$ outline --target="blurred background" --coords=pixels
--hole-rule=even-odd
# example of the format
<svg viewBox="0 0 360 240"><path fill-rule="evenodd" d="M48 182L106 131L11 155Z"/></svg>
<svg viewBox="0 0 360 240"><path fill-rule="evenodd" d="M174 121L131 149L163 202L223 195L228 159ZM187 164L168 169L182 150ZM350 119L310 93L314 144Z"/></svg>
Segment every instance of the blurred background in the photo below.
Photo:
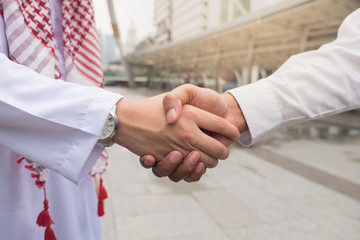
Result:
<svg viewBox="0 0 360 240"><path fill-rule="evenodd" d="M199 183L171 182L167 179L158 179L148 170L143 169L138 162L138 157L118 146L109 149L110 155L109 167L104 179L110 196L106 203L106 214L102 219L104 240L127 239L266 239L360 240L360 111L353 111L326 118L278 130L250 148L244 148L235 142L231 147L231 153L227 161L221 161L215 169L209 169ZM292 55L314 49L336 38L338 28L345 17L360 6L360 0L138 0L94 0L94 4L105 76L105 88L133 99L141 99L170 90L184 83L190 83L222 92L228 89L254 82L271 74Z"/></svg>

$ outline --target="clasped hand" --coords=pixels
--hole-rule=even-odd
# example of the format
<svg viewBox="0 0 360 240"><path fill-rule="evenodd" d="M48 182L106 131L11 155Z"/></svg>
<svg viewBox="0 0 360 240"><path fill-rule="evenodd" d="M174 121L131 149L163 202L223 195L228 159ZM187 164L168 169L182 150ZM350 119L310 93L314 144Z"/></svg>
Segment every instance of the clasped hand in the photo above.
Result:
<svg viewBox="0 0 360 240"><path fill-rule="evenodd" d="M117 114L119 118L119 129L114 138L115 142L127 148L134 153L141 156L140 161L144 167L152 167L154 174L159 177L167 176L174 181L184 179L188 181L197 181L204 174L207 167L211 168L216 166L219 159L226 159L229 154L228 145L239 138L239 130L238 123L229 108L227 100L230 94L220 95L216 92L209 89L199 88L192 85L183 85L166 94L159 95L148 99L137 101L124 98L117 103Z"/></svg>

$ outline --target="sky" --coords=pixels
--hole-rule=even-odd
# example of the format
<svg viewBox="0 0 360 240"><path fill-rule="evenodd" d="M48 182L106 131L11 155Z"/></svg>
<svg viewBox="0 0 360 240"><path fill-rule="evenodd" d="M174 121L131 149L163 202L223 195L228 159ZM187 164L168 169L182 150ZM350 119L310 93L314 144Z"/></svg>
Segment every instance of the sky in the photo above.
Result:
<svg viewBox="0 0 360 240"><path fill-rule="evenodd" d="M154 31L153 20L153 0L113 0L115 10L122 37L122 42L125 43L128 32L130 27L133 22L136 30L137 42L145 38L150 32ZM112 30L111 26L110 17L108 11L107 0L93 0L95 15L96 24L98 29L103 33L108 34L112 34Z"/></svg>

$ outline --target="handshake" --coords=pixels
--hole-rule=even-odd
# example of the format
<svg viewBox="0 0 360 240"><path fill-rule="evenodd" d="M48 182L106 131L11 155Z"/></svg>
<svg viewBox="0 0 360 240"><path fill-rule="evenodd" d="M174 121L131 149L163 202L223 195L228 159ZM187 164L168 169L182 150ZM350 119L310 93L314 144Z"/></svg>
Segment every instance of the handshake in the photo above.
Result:
<svg viewBox="0 0 360 240"><path fill-rule="evenodd" d="M240 138L240 132L247 131L247 125L237 101L228 93L219 94L215 91L187 84L179 87L166 94L162 94L148 99L136 101L124 98L117 103L117 113L119 121L119 129L113 139L115 143L127 148L134 153L140 156L140 163L146 168L152 168L154 174L159 177L168 176L171 180L176 182L183 179L189 182L198 181L208 168L216 167L219 159L226 159L229 154L228 145Z"/></svg>

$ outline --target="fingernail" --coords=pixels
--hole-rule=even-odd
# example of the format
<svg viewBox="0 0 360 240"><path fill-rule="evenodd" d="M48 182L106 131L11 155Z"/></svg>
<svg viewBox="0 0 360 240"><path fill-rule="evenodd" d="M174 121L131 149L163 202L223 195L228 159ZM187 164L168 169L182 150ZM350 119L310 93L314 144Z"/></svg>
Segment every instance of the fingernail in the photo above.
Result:
<svg viewBox="0 0 360 240"><path fill-rule="evenodd" d="M182 155L181 154L177 154L173 153L174 154L171 154L169 158L170 162L176 164L180 162L182 158Z"/></svg>
<svg viewBox="0 0 360 240"><path fill-rule="evenodd" d="M161 177L167 176L167 175L163 170L155 168L153 168L153 171L156 176Z"/></svg>
<svg viewBox="0 0 360 240"><path fill-rule="evenodd" d="M192 181L191 178L188 177L183 180L189 183L193 182Z"/></svg>
<svg viewBox="0 0 360 240"><path fill-rule="evenodd" d="M203 169L203 168L201 164L198 164L195 169L195 172L198 173L202 173Z"/></svg>
<svg viewBox="0 0 360 240"><path fill-rule="evenodd" d="M172 122L174 121L176 117L176 113L175 108L170 108L166 113L166 117L168 122Z"/></svg>
<svg viewBox="0 0 360 240"><path fill-rule="evenodd" d="M144 161L144 165L149 168L153 166L153 162L149 159L146 158Z"/></svg>
<svg viewBox="0 0 360 240"><path fill-rule="evenodd" d="M198 162L200 154L199 153L195 151L196 152L191 152L189 157L189 161L191 165L194 165Z"/></svg>

